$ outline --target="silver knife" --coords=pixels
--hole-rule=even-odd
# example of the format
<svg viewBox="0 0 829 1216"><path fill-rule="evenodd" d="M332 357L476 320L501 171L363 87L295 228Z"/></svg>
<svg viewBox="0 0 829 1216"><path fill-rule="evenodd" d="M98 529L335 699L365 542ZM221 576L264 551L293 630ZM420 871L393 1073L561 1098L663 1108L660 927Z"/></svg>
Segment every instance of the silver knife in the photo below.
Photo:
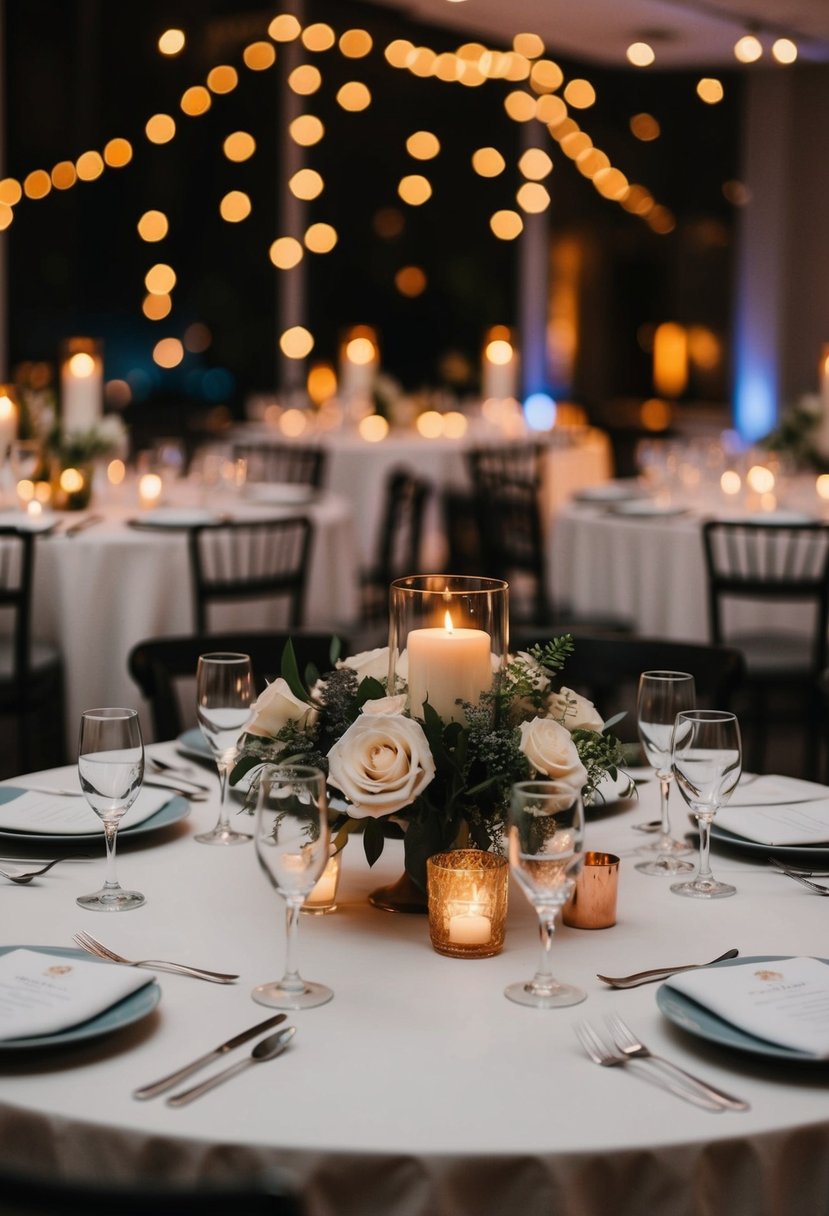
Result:
<svg viewBox="0 0 829 1216"><path fill-rule="evenodd" d="M72 537L89 528L103 521L103 515L92 514L67 528L63 534L67 537Z"/></svg>
<svg viewBox="0 0 829 1216"><path fill-rule="evenodd" d="M285 1021L287 1016L285 1013L280 1013L238 1034L189 1064L153 1083L135 1090L132 1097L139 1100L149 1099L167 1091L203 1067L253 1038L262 1032Z"/></svg>

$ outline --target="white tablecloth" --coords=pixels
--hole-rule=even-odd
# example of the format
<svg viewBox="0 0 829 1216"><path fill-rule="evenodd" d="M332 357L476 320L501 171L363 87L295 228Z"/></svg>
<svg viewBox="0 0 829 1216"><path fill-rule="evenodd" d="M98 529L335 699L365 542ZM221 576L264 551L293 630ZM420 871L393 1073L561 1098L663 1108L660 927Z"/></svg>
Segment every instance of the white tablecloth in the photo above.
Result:
<svg viewBox="0 0 829 1216"><path fill-rule="evenodd" d="M593 816L587 846L621 855L618 926L599 932L559 927L553 949L556 974L585 988L588 1001L570 1009L538 1011L514 1005L502 996L505 984L532 975L538 952L534 915L513 883L505 952L489 961L452 960L431 951L425 917L382 914L366 904L367 892L401 872L401 846L392 842L372 873L355 838L347 848L339 911L329 917L303 918L300 935L301 971L334 987L335 999L323 1007L290 1016L298 1031L290 1052L182 1109L131 1099L132 1088L150 1082L268 1014L250 999L250 988L281 973L284 937L282 905L258 869L252 847L210 848L193 843L193 832L213 822L214 806L194 806L189 822L144 845L124 846L119 859L121 879L146 893L147 906L129 914L95 918L75 907L75 896L98 885L103 859L66 863L29 888L0 887L4 943L68 946L73 932L85 928L130 957L164 957L242 973L232 988L164 975L162 1004L145 1022L103 1041L49 1055L0 1054L0 1164L84 1176L190 1181L237 1176L271 1163L287 1167L303 1186L310 1216L601 1216L801 1216L829 1205L829 1067L781 1065L707 1045L674 1028L658 1013L653 985L618 993L598 982L595 972L619 974L655 965L708 960L734 946L744 954L826 954L825 904L783 876L735 856L715 856L715 872L738 886L735 898L707 903L675 897L664 880L636 873L632 850L645 839L630 824L654 816L657 792L650 785L632 810ZM599 1069L586 1059L572 1032L575 1021L587 1017L600 1026L610 1011L619 1011L650 1046L752 1103L750 1112L712 1114L685 1104L625 1069ZM688 822L677 798L675 827Z"/></svg>
<svg viewBox="0 0 829 1216"><path fill-rule="evenodd" d="M80 713L94 705L125 705L141 708L140 696L126 669L131 646L146 638L192 633L194 626L191 578L185 530L130 528L125 521L138 513L134 507L112 505L100 508L105 521L70 538L61 531L37 538L34 598L34 636L57 645L65 664L67 736L71 750L75 745ZM358 566L353 516L346 500L325 493L299 510L312 518L315 530L305 605L307 627L345 628L359 618ZM281 606L242 603L210 609L209 622L211 631L284 628ZM235 518L296 514L298 509L248 506L236 501L232 509Z"/></svg>

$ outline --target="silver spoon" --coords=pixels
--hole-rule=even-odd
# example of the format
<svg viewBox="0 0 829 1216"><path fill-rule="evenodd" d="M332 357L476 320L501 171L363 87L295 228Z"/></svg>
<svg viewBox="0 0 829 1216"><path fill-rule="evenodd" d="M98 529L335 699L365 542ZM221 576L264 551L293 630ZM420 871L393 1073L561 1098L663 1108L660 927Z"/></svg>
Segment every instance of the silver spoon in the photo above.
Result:
<svg viewBox="0 0 829 1216"><path fill-rule="evenodd" d="M55 859L44 864L33 870L24 870L13 872L2 869L0 869L0 875L13 883L20 885L26 885L31 882L34 878L44 874L61 861L87 857L90 855L82 854L64 858Z"/></svg>
<svg viewBox="0 0 829 1216"><path fill-rule="evenodd" d="M652 969L620 977L613 977L597 974L597 978L612 987L621 989L635 987L645 983L654 982L684 971L712 965L721 961L737 957L739 953L738 949L732 948L708 963L704 964L692 964Z"/></svg>
<svg viewBox="0 0 829 1216"><path fill-rule="evenodd" d="M290 1026L259 1041L254 1047L249 1056L201 1083L167 1099L167 1105L178 1107L187 1104L221 1083L240 1073L253 1064L273 1059L285 1049L296 1031L296 1027Z"/></svg>
<svg viewBox="0 0 829 1216"><path fill-rule="evenodd" d="M654 833L661 830L661 820L649 821L639 822L631 825L634 830L647 833Z"/></svg>

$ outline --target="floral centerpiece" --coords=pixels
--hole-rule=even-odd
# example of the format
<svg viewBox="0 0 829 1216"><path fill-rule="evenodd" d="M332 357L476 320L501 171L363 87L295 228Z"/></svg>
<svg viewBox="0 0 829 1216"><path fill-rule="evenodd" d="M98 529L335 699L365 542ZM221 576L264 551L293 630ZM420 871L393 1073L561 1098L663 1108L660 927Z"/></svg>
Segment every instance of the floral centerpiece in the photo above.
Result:
<svg viewBox="0 0 829 1216"><path fill-rule="evenodd" d="M332 807L339 812L337 844L341 846L350 832L361 826L366 857L371 866L382 853L389 821L403 828L406 872L424 891L426 858L454 846L501 851L512 783L536 777L566 778L588 801L600 798L599 785L606 776L616 780L622 760L622 746L591 703L564 686L554 687L574 643L567 634L512 657L475 704L463 703L464 721L445 722L427 701L420 717L410 716L406 692L388 695L389 652L385 647L342 659L332 654L333 669L322 676L312 669L301 675L290 642L282 656L282 674L259 696L230 781L236 783L247 773L256 787L256 769L266 762L311 764L326 772ZM397 674L406 670L404 653Z"/></svg>

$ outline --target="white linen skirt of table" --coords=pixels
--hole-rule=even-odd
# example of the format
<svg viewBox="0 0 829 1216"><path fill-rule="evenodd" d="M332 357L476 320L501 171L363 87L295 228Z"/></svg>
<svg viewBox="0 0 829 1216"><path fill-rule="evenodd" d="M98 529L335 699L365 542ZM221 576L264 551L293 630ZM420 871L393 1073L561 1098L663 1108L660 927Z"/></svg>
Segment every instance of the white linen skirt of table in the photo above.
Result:
<svg viewBox="0 0 829 1216"><path fill-rule="evenodd" d="M367 892L401 873L401 846L394 841L371 872L356 837L347 846L339 910L332 916L303 919L300 936L301 971L334 987L331 1004L290 1016L299 1031L289 1052L183 1109L133 1100L130 1093L266 1016L250 997L250 988L281 973L284 937L282 905L258 870L252 848L213 850L196 847L191 835L216 817L213 802L192 807L191 819L152 841L121 848L120 877L147 895L144 909L93 926L73 901L97 877L102 860L63 864L32 888L3 888L5 942L70 946L72 931L88 927L129 957L158 956L241 973L240 983L226 988L164 974L160 1007L147 1020L108 1039L51 1055L0 1053L0 1165L132 1181L230 1179L269 1165L284 1165L303 1187L310 1216L640 1216L797 1216L829 1206L829 1066L777 1064L710 1046L669 1025L656 1007L654 985L616 993L598 982L596 972L623 973L654 965L707 960L734 946L747 955L827 954L823 903L762 863L715 854L715 872L736 884L738 896L709 905L672 896L665 881L635 872L633 849L641 840L630 824L654 814L658 797L651 781L630 809L591 818L586 845L622 856L617 926L593 932L559 927L553 949L555 974L585 988L588 1001L570 1009L537 1012L504 1000L503 987L535 969L538 945L535 917L513 884L505 952L493 959L473 961L442 958L430 948L425 917L383 914L366 904ZM692 1107L624 1069L600 1069L585 1058L572 1025L585 1016L599 1026L610 1011L619 1011L650 1046L751 1103L750 1112L714 1114Z"/></svg>

